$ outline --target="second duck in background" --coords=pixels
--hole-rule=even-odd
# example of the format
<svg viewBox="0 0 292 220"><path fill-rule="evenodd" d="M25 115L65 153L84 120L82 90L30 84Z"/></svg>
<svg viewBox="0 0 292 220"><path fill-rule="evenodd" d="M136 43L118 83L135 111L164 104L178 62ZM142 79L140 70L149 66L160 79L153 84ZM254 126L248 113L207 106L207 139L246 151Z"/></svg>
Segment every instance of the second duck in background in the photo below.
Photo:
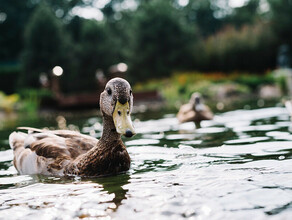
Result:
<svg viewBox="0 0 292 220"><path fill-rule="evenodd" d="M180 123L188 122L192 121L195 122L197 128L200 127L200 122L203 120L212 120L213 118L213 114L209 107L203 104L203 100L202 99L201 94L196 92L197 93L193 93L188 103L181 106L177 115L177 119L178 119Z"/></svg>

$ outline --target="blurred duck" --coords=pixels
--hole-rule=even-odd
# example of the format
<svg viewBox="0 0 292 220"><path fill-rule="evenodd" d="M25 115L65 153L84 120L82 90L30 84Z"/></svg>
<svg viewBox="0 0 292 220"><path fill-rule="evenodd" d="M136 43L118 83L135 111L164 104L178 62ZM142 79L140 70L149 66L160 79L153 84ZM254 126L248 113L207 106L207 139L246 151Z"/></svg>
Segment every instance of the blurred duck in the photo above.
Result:
<svg viewBox="0 0 292 220"><path fill-rule="evenodd" d="M20 174L37 174L61 176L66 175L91 176L96 176L114 174L128 170L130 166L130 158L125 146L121 139L121 135L125 135L126 137L130 137L134 135L134 131L130 117L133 104L133 97L130 85L126 80L119 78L114 78L107 83L105 89L100 96L100 109L102 114L104 126L101 138L98 140L93 137L81 134L75 131L57 130L54 131L23 127L18 129L28 130L28 134L21 132L14 132L10 135L9 140L10 145L14 153L14 165Z"/></svg>
<svg viewBox="0 0 292 220"><path fill-rule="evenodd" d="M285 100L285 106L288 111L288 112L290 116L291 121L292 119L292 101L291 100L287 100L286 102Z"/></svg>
<svg viewBox="0 0 292 220"><path fill-rule="evenodd" d="M203 120L212 120L213 118L213 114L208 106L204 105L200 93L193 93L189 102L189 103L182 105L177 115L177 117L180 123L189 122L191 121L195 122L196 126L200 128L200 122Z"/></svg>

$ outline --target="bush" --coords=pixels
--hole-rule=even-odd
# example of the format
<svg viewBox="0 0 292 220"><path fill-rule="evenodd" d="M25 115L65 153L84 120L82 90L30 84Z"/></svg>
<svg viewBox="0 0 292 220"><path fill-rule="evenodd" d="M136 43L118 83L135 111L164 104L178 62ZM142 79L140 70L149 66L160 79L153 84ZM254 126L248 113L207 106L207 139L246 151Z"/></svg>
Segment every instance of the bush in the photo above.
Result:
<svg viewBox="0 0 292 220"><path fill-rule="evenodd" d="M19 100L19 96L17 94L7 95L4 93L0 91L0 110L2 110L6 112L6 113L10 113L15 109L16 105L16 104Z"/></svg>
<svg viewBox="0 0 292 220"><path fill-rule="evenodd" d="M19 109L17 109L21 112L29 113L30 114L34 114L39 108L42 100L47 99L51 99L53 96L51 92L51 91L44 89L33 89L25 88L27 89L22 89L18 91L18 93L21 99L20 98Z"/></svg>
<svg viewBox="0 0 292 220"><path fill-rule="evenodd" d="M271 74L264 75L260 75L242 74L243 75L239 75L234 81L240 84L242 84L248 86L251 90L256 91L260 85L265 84L274 84L275 82L275 80Z"/></svg>
<svg viewBox="0 0 292 220"><path fill-rule="evenodd" d="M276 66L276 41L273 33L268 25L259 23L259 24L251 26L244 26L238 30L233 27L228 27L215 35L211 36L204 41L197 45L197 50L200 50L196 57L195 61L200 69L211 71L230 71L228 72L239 70L253 72L263 72Z"/></svg>
<svg viewBox="0 0 292 220"><path fill-rule="evenodd" d="M246 99L255 98L254 94L261 85L266 84L277 84L278 79L275 78L273 73L258 75L249 73L235 72L226 74L219 72L212 73L188 72L177 72L170 77L160 80L152 80L142 83L138 83L133 86L133 91L143 91L156 90L160 92L166 101L168 107L174 107L178 108L181 104L188 102L193 92L200 92L206 100L204 101L215 109L217 102L228 102L229 107L233 106L231 102L239 103Z"/></svg>

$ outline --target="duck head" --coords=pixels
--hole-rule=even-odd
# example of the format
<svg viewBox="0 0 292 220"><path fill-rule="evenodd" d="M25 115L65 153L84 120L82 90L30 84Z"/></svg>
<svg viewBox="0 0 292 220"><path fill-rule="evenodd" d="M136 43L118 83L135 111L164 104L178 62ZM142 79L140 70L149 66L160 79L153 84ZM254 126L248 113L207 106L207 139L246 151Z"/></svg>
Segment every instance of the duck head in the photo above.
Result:
<svg viewBox="0 0 292 220"><path fill-rule="evenodd" d="M198 111L202 111L204 110L204 106L202 98L200 93L196 92L197 93L193 93L191 97L190 102L192 104L193 108L193 110Z"/></svg>
<svg viewBox="0 0 292 220"><path fill-rule="evenodd" d="M133 96L131 87L129 83L125 80L121 78L113 78L106 84L105 89L100 96L100 107L102 114L112 117L117 133L118 133L127 137L132 137L135 133L130 116L133 106Z"/></svg>

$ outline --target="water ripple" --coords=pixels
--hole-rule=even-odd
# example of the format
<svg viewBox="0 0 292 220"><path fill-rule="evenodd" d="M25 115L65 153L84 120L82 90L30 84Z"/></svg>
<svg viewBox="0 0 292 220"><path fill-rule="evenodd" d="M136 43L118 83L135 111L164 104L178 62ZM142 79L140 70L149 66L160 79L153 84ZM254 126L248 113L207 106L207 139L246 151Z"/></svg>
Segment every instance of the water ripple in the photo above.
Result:
<svg viewBox="0 0 292 220"><path fill-rule="evenodd" d="M292 193L292 173L291 169L292 151L292 125L287 112L283 107L252 110L238 110L216 115L213 121L203 121L199 130L192 122L179 124L174 114L168 114L156 120L151 119L147 120L146 112L141 122L136 114L134 125L138 134L131 139L124 139L132 161L130 171L120 175L100 178L72 178L46 177L38 175L18 175L11 162L12 158L12 149L0 151L0 214L7 219L140 219L249 219L289 219L291 215ZM101 131L100 119L95 117L87 119L81 127L81 131L96 137L100 137ZM7 140L7 131L1 140L4 149L8 149Z"/></svg>

